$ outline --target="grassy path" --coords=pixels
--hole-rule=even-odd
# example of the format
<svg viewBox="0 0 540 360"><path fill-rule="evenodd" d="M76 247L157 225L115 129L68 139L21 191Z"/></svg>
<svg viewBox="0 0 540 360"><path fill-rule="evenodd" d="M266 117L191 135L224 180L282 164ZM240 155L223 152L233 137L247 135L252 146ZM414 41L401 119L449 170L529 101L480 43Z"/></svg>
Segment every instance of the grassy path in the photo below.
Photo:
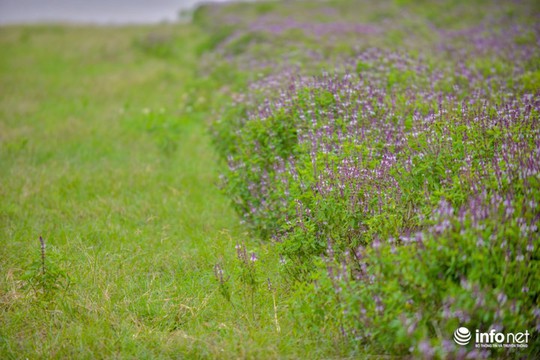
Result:
<svg viewBox="0 0 540 360"><path fill-rule="evenodd" d="M193 104L203 104L207 99L189 88L196 76L195 46L201 35L190 27L74 28L58 27L17 27L0 29L0 240L0 358L90 358L113 357L142 358L175 357L180 354L201 357L222 355L224 345L239 355L237 341L217 340L214 335L231 328L222 321L238 318L238 313L222 314L223 306L211 269L222 257L235 252L232 239L242 237L237 218L215 186L218 176L215 159L206 131L206 114L192 110ZM46 241L47 278L40 275L40 234ZM237 330L232 329L229 334L236 339Z"/></svg>

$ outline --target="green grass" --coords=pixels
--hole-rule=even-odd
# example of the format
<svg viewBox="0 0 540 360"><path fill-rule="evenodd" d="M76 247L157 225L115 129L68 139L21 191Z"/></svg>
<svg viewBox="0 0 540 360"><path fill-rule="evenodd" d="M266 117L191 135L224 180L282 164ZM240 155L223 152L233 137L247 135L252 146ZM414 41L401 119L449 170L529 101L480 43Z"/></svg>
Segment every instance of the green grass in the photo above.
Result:
<svg viewBox="0 0 540 360"><path fill-rule="evenodd" d="M270 118L246 120L247 114L267 99L275 99L291 73L302 77L335 71L339 77L350 65L388 93L377 111L395 111L394 124L403 121L405 135L416 128L413 109L425 116L437 107L436 101L422 98L423 91L452 93L454 82L465 90L457 98L473 95L464 78L443 77L439 83L430 84L427 71L410 69L409 60L447 73L457 59L438 49L440 35L432 25L451 30L468 30L482 19L517 18L526 27L534 22L533 3L489 5L483 0L470 6L456 0L430 5L408 1L367 2L334 0L327 2L299 1L199 7L191 24L108 27L53 25L0 27L0 323L0 359L269 359L392 358L392 354L422 355L419 344L451 340L456 318L436 324L446 298L460 297L455 309L473 309L468 290L455 281L468 258L456 262L453 249L478 255L475 243L456 233L443 242L434 237L430 251L404 246L396 256L387 243L383 253L361 247L362 260L339 254L340 249L400 235L402 230L420 230L413 215L437 212L438 199L448 197L460 205L470 196L458 185L440 190L447 169L457 169L464 155L463 138L478 140L470 152L480 159L493 156L492 142L502 134L468 127L462 112L449 115L449 125L421 131L455 137L455 147L432 148L426 135L410 137L403 159L425 147L427 156L418 156L412 177L395 167L407 195L370 218L351 208L347 195L322 197L287 179L287 205L250 219L248 213L259 203L249 186L267 180L261 164L272 174L276 154L286 159L292 154L301 179L311 182L312 166L334 168L333 157L310 158L311 153L296 147L298 130L310 129L298 115L316 107L325 111L334 107L342 93L307 87ZM497 249L474 269L489 301L482 316L497 319L504 309L521 314L505 324L525 323L536 287L528 285L527 294L496 268L510 264ZM519 93L538 91L539 68L536 54L527 64L489 54L462 60L486 78L508 76L508 86ZM379 131L365 145L322 137L344 148L334 159L364 158L370 171L378 168ZM310 35L309 23L381 24L385 31L323 37ZM249 30L262 16L307 24L308 28L274 34ZM372 47L404 54L402 63L356 58ZM504 307L495 311L502 290L491 284L493 275L525 302L515 308L511 291ZM316 212L307 227L294 225L303 216L295 200ZM284 194L285 185L273 184L266 200L270 203ZM237 170L228 170L223 162L231 154L242 160ZM530 31L515 41L532 48L536 33ZM317 256L328 250L325 232L334 244L336 258ZM375 200L372 183L365 181L363 198ZM487 100L503 99L504 90L490 91ZM536 136L532 129L515 129L515 136ZM455 45L470 50L469 39L457 37ZM534 267L508 272L514 277L534 272ZM412 330L405 320L422 318L426 319ZM523 64L523 73L511 78L512 67ZM434 358L459 354L439 349ZM339 286L334 274L350 272ZM381 317L377 297L381 297L387 309ZM517 220L511 224L516 236L523 229ZM279 234L282 244L261 238ZM232 205L236 203L247 224L242 223ZM237 245L245 246L245 260L238 256ZM445 284L441 272L448 274L451 293ZM372 97L356 89L352 96ZM39 238L46 240L44 260ZM475 174L478 166L472 161L469 174ZM434 262L416 261L424 254ZM286 213L293 222L280 223ZM414 98L410 85L421 90ZM249 261L254 251L259 260ZM486 185L497 185L487 177Z"/></svg>
<svg viewBox="0 0 540 360"><path fill-rule="evenodd" d="M244 289L232 289L232 305L220 293L212 268L218 261L228 272L236 263L234 245L245 238L248 248L257 244L245 236L235 213L217 187L219 170L206 128L211 116L212 87L201 87L196 70L197 48L205 36L192 26L164 25L148 27L120 27L110 28L51 26L8 27L0 28L0 242L0 358L243 358L274 357L309 351L297 346L283 323L281 335L275 329L271 292L258 291L255 312L245 311ZM40 234L46 241L46 282L40 270ZM276 266L264 261L264 248L258 267Z"/></svg>

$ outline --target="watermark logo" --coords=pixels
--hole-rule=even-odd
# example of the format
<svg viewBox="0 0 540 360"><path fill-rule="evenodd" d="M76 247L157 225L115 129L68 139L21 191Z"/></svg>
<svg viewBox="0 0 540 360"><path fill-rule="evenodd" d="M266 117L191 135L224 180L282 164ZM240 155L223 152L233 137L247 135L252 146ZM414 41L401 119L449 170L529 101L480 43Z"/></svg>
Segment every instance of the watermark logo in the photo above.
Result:
<svg viewBox="0 0 540 360"><path fill-rule="evenodd" d="M465 346L466 345L470 342L472 336L470 331L465 327L459 327L454 333L454 341L459 345Z"/></svg>
<svg viewBox="0 0 540 360"><path fill-rule="evenodd" d="M515 333L506 333L498 332L494 329L492 329L488 332L482 333L477 329L475 332L474 342L476 348L527 348L530 334L528 331ZM471 332L465 327L459 327L453 334L454 341L459 345L463 346L468 345L472 338Z"/></svg>

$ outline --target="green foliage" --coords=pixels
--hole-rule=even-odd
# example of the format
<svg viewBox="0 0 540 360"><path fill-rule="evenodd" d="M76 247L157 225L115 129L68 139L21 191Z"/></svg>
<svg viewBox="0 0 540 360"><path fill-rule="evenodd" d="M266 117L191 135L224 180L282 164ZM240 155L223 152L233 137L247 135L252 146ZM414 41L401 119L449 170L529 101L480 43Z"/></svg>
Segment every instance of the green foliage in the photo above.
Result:
<svg viewBox="0 0 540 360"><path fill-rule="evenodd" d="M453 47L425 59L426 50L386 53L375 59L360 50L359 60L345 70L358 74L344 76L342 83L327 75L269 88L270 95L251 94L250 99L227 109L213 128L217 147L229 164L223 187L255 234L275 242L275 250L285 257L284 280L295 290L288 300L297 329L313 340L330 337L348 356L368 353L431 358L476 357L481 353L472 347L461 348L451 341L453 332L460 326L487 331L492 328L534 332L538 324L538 255L536 247L529 245L538 238L536 233L523 237L524 224L535 223L536 204L526 200L539 197L536 177L523 178L519 170L536 150L538 113L522 114L530 92L534 93L535 60L517 65L510 55L482 43L484 34L473 34L481 39L472 46L456 34L455 47L464 46L463 57L452 55ZM465 3L449 2L442 4L444 15L433 7L403 1L400 6L450 31L466 28L476 14L454 21ZM432 27L411 22L404 25L410 32L390 27L381 40L386 47L405 47L439 41ZM352 114L362 129L360 140L348 136ZM255 60L261 54L247 45L235 54ZM530 39L510 39L505 46L530 46ZM535 356L539 351L536 343L520 353ZM447 218L440 216L442 203L453 210ZM510 148L524 156L512 158L505 152ZM253 34L246 32L241 43L245 45ZM348 166L355 171L352 177L342 168ZM509 112L503 110L516 103L522 104ZM376 9L382 14L393 14L387 9ZM292 32L286 36L300 38Z"/></svg>
<svg viewBox="0 0 540 360"><path fill-rule="evenodd" d="M521 77L521 82L523 85L524 90L530 92L534 93L538 93L540 90L540 70L538 70L533 72L529 72L525 74Z"/></svg>
<svg viewBox="0 0 540 360"><path fill-rule="evenodd" d="M262 15L269 13L276 9L278 5L276 2L272 1L268 1L266 2L262 1L255 4L254 5L254 10L257 14Z"/></svg>
<svg viewBox="0 0 540 360"><path fill-rule="evenodd" d="M247 51L250 46L259 42L264 42L268 37L264 34L256 32L251 33L247 33L240 36L229 43L227 47L227 52L233 55L238 55Z"/></svg>
<svg viewBox="0 0 540 360"><path fill-rule="evenodd" d="M265 353L281 353L300 358L309 351L276 333L272 297L263 284L267 276L260 276L260 297L256 297L255 317L262 320L256 324L244 314L251 306L239 292L244 287L237 281L230 290L239 310L234 310L220 293L212 273L213 265L221 259L226 272L235 260L234 244L224 233L258 251L256 242L246 236L227 200L217 188L219 169L206 125L223 96L218 93L223 84L199 78L196 47L207 36L188 24L122 27L48 26L1 28L0 41L5 56L0 56L0 88L9 90L0 99L0 198L0 359L31 358L142 358L163 359L178 358L263 357ZM175 34L174 55L168 57L152 56L133 45L151 33ZM45 270L43 274L39 244L35 238L41 233L47 234ZM260 266L260 274L270 274L278 267ZM279 316L281 309L280 283L276 283ZM25 43L18 42L22 33L29 34Z"/></svg>
<svg viewBox="0 0 540 360"><path fill-rule="evenodd" d="M233 34L235 29L232 25L227 27L223 26L217 31L209 33L205 40L201 42L197 49L197 54L200 56L206 53L210 52L214 50L224 41Z"/></svg>
<svg viewBox="0 0 540 360"><path fill-rule="evenodd" d="M328 318L322 318L321 314L336 314L337 320L332 322L341 326L349 332L364 346L374 352L405 354L411 349L418 349L421 342L427 341L435 351L435 357L445 358L458 352L459 347L452 343L445 345L453 331L461 326L486 332L494 326L509 332L533 332L535 327L534 312L538 310L537 298L540 291L538 280L539 253L537 248L526 254L523 261L511 261L510 257L519 256L519 252L504 253L504 244L509 243L517 249L526 247L526 241L520 234L519 226L514 221L502 231L498 229L497 215L476 230L456 220L451 230L423 239L421 245L395 247L395 244L384 244L363 254L363 263L368 272L363 275L366 281L352 282L348 280L354 273L345 273L338 278L331 278L323 267L318 274L309 296L302 300L297 311L298 321L315 327L329 322ZM531 341L526 353L534 357L540 353L537 341ZM317 304L317 315L308 303L315 299ZM343 266L339 263L326 266L334 266L335 273ZM495 354L503 354L503 349L495 350ZM419 351L414 356L424 356ZM470 345L468 350L472 350L475 345ZM298 300L304 296L299 293Z"/></svg>
<svg viewBox="0 0 540 360"><path fill-rule="evenodd" d="M151 33L134 41L134 47L146 55L162 59L173 58L176 54L177 49L176 42L178 40L173 34L169 33Z"/></svg>
<svg viewBox="0 0 540 360"><path fill-rule="evenodd" d="M40 256L35 259L28 267L21 279L24 281L26 286L33 291L36 296L41 296L45 299L54 300L57 291L61 291L65 293L68 289L71 281L67 272L56 264L62 259L59 256L58 251L55 247L46 250L45 243L43 243Z"/></svg>
<svg viewBox="0 0 540 360"><path fill-rule="evenodd" d="M529 225L538 217L539 177L518 175L536 159L493 163L507 146L519 144L515 154L535 155L538 111L496 123L503 105L538 93L538 57L532 56L520 64L522 51L501 54L488 47L481 56L458 57L485 43L469 37L494 35L511 49L531 48L536 42L537 31L518 32L508 40L497 26L498 19L532 29L535 2L503 3L452 1L437 2L400 0L379 2L336 0L325 2L301 1L199 6L193 13L193 24L117 27L17 26L1 29L0 89L7 89L0 100L0 234L3 250L0 255L0 358L9 358L345 358L400 356L439 358L480 357L471 347L459 348L451 342L453 330L460 326L534 332L538 325L539 267L538 230ZM384 177L367 177L355 187L341 186L333 175L345 164L363 171L347 179L352 182L380 169L388 153L397 155ZM358 125L368 130L361 142L345 136L352 129L343 112L352 113L359 102L366 106ZM344 82L331 89L317 85L334 71L351 73L349 81L365 81L351 91ZM513 353L492 352L491 356L540 356L537 340L526 351ZM51 236L43 259L33 241L39 232ZM490 214L476 222L469 214L479 205L493 202L498 206L480 209ZM326 130L328 135L313 148L301 137ZM228 199L215 188L222 168L218 159L230 166L221 182ZM483 18L495 21L484 34L473 30ZM401 143L380 140L399 130L404 134ZM297 88L289 87L291 78L305 79L317 75ZM453 214L440 216L441 203L453 208ZM357 58L373 50L381 52L376 57ZM454 47L440 48L451 35ZM377 95L361 92L369 87Z"/></svg>
<svg viewBox="0 0 540 360"><path fill-rule="evenodd" d="M155 142L158 148L165 154L169 156L173 154L178 148L182 133L186 128L188 122L185 118L170 112L163 108L157 109L143 108L140 114L136 114L126 122L126 127L133 131L140 132L146 132Z"/></svg>

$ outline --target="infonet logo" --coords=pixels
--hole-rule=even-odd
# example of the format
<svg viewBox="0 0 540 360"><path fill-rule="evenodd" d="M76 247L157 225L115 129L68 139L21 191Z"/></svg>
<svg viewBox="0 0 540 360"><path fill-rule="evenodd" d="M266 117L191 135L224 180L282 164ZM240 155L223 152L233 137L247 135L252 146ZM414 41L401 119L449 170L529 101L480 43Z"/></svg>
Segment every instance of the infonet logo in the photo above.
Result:
<svg viewBox="0 0 540 360"><path fill-rule="evenodd" d="M482 333L478 330L475 331L475 347L480 348L524 348L528 347L529 335L530 335L528 331L517 333L503 333L497 332L494 328L488 332ZM454 341L459 345L464 346L470 343L473 334L465 327L460 327L453 333Z"/></svg>
<svg viewBox="0 0 540 360"><path fill-rule="evenodd" d="M465 327L459 327L454 333L454 341L458 344L464 346L468 344L470 342L471 338L471 334L469 330Z"/></svg>

